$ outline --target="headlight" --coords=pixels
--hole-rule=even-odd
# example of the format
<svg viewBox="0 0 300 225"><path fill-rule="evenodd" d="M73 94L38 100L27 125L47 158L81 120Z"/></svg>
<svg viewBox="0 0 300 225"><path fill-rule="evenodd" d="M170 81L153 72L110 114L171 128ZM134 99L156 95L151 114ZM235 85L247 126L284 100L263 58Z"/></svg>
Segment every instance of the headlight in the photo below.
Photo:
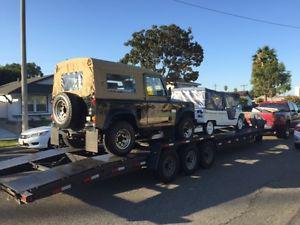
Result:
<svg viewBox="0 0 300 225"><path fill-rule="evenodd" d="M44 132L35 133L29 136L33 137L36 137L45 135L49 132L48 131L44 131Z"/></svg>

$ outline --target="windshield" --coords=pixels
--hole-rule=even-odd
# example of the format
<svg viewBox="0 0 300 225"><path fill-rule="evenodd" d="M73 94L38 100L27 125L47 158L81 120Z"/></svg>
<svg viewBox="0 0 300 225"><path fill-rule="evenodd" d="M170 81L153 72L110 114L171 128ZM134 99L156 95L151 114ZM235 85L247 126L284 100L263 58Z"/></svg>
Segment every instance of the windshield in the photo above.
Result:
<svg viewBox="0 0 300 225"><path fill-rule="evenodd" d="M82 72L73 72L71 73L66 73L62 75L62 87L63 91L69 91L80 90L82 87Z"/></svg>
<svg viewBox="0 0 300 225"><path fill-rule="evenodd" d="M284 112L289 111L289 109L288 104L284 103L263 103L258 106L260 107L271 108L278 109L276 110Z"/></svg>

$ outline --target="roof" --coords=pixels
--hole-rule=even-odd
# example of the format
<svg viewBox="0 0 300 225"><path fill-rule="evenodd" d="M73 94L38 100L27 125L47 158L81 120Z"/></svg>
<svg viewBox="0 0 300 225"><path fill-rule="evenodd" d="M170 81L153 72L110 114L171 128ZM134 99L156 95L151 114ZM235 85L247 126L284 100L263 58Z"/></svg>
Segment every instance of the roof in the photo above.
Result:
<svg viewBox="0 0 300 225"><path fill-rule="evenodd" d="M48 92L51 93L52 87L52 85L42 85L37 84L37 82L48 79L53 77L53 75L47 75L49 76L37 77L27 79L27 84L30 85L30 89L29 87L28 90L30 93L43 93ZM0 87L0 96L7 95L14 93L19 93L21 89L21 81L14 81L1 86ZM41 85L43 88L40 88Z"/></svg>

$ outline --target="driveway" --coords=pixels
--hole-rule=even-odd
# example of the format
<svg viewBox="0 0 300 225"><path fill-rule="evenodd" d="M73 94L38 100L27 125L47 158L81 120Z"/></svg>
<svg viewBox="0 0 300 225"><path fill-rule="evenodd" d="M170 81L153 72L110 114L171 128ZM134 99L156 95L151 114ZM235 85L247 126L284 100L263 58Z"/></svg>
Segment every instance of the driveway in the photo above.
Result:
<svg viewBox="0 0 300 225"><path fill-rule="evenodd" d="M219 152L215 165L210 170L200 170L191 176L181 176L173 183L166 185L159 183L146 170L76 188L67 192L39 200L31 204L18 206L14 201L6 201L7 195L0 192L0 224L11 225L41 224L62 225L73 224L77 225L102 224L180 224L223 225L227 224L234 225L262 225L266 224L279 225L283 224L292 225L300 224L300 152L293 149L293 140L281 140L271 137L266 137L263 143L236 148L228 149ZM0 152L0 161L2 156L6 158L8 153L4 152L4 156Z"/></svg>
<svg viewBox="0 0 300 225"><path fill-rule="evenodd" d="M15 134L5 129L1 128L0 129L0 140L6 140L17 139L18 136Z"/></svg>

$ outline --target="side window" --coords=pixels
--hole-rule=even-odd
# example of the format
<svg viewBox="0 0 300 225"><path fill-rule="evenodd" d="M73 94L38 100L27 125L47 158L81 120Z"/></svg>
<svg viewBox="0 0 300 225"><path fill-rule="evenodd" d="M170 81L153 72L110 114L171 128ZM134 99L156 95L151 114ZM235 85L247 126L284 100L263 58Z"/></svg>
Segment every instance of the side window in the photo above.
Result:
<svg viewBox="0 0 300 225"><path fill-rule="evenodd" d="M206 100L207 98L206 108L212 110L224 110L224 108L222 96L216 93L212 93L208 92L207 93Z"/></svg>
<svg viewBox="0 0 300 225"><path fill-rule="evenodd" d="M290 111L295 112L295 109L293 103L288 102L290 103L288 103L290 110Z"/></svg>
<svg viewBox="0 0 300 225"><path fill-rule="evenodd" d="M82 87L83 81L82 77L82 72L73 72L71 73L66 73L62 75L62 89L65 91L69 91L80 90Z"/></svg>
<svg viewBox="0 0 300 225"><path fill-rule="evenodd" d="M298 106L297 105L293 103L294 108L297 113L299 110Z"/></svg>
<svg viewBox="0 0 300 225"><path fill-rule="evenodd" d="M134 77L129 75L108 74L107 74L106 78L107 84L107 90L112 92L127 93L135 93L136 91L136 83Z"/></svg>
<svg viewBox="0 0 300 225"><path fill-rule="evenodd" d="M166 96L166 94L162 81L160 77L147 76L145 77L146 91L148 96Z"/></svg>

